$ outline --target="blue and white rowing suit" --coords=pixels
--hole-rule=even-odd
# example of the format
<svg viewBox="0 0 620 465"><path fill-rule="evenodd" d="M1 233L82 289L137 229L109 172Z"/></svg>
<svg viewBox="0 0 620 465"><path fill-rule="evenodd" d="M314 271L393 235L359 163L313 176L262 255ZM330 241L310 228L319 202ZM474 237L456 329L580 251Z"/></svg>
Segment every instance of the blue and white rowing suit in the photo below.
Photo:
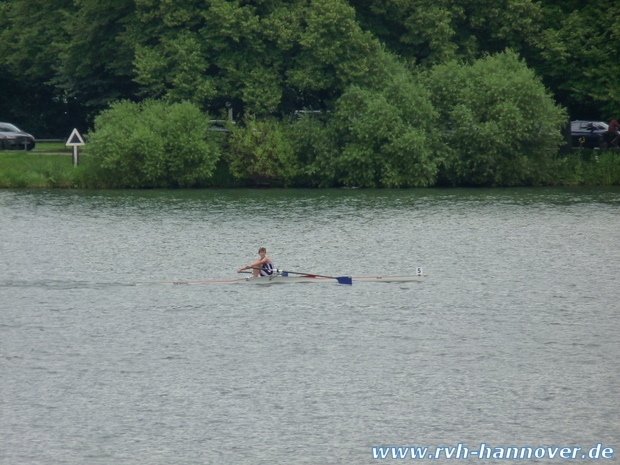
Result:
<svg viewBox="0 0 620 465"><path fill-rule="evenodd" d="M267 263L263 263L262 268L260 271L260 276L269 276L273 274L274 270L274 265L272 264Z"/></svg>

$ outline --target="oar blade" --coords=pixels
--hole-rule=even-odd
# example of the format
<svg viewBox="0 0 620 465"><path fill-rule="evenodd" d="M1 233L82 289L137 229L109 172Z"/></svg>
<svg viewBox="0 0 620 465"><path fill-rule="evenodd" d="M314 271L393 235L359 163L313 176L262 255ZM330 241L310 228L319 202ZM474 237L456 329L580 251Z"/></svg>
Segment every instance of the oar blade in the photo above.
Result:
<svg viewBox="0 0 620 465"><path fill-rule="evenodd" d="M335 279L337 280L339 284L352 285L352 277L336 277Z"/></svg>

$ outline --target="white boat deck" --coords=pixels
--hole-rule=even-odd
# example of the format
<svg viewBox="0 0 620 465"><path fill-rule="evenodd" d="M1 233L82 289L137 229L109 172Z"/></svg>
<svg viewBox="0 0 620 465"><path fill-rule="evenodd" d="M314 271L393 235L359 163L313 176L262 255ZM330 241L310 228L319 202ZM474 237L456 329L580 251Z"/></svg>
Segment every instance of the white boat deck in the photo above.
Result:
<svg viewBox="0 0 620 465"><path fill-rule="evenodd" d="M153 284L159 284L178 285L185 284L189 285L200 284L225 284L240 283L266 285L273 284L312 283L339 283L336 278L313 276L315 275L285 276L279 274L274 276L252 277L247 277L224 280L188 281L154 282L137 283L138 285ZM424 280L426 275L412 275L410 276L362 276L352 277L352 282L412 282Z"/></svg>

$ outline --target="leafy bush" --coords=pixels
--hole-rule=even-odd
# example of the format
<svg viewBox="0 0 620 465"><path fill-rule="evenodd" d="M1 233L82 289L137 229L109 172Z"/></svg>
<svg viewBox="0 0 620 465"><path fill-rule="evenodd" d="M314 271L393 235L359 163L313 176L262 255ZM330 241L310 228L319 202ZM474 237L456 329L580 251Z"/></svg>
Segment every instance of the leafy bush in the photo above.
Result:
<svg viewBox="0 0 620 465"><path fill-rule="evenodd" d="M338 184L338 179L342 176L334 162L337 157L339 149L334 128L330 123L331 115L327 113L320 114L307 114L302 116L290 125L290 136L300 168L296 184L307 187L332 187Z"/></svg>
<svg viewBox="0 0 620 465"><path fill-rule="evenodd" d="M601 186L620 185L620 153L610 150L601 151L581 150L576 150L566 156L557 160L554 169L554 176L552 184L556 185L587 186Z"/></svg>
<svg viewBox="0 0 620 465"><path fill-rule="evenodd" d="M313 172L327 172L336 178L337 183L349 186L370 187L394 187L427 186L434 184L440 161L437 156L436 145L436 115L427 92L405 70L386 60L386 72L382 81L367 87L350 86L336 102L336 110L326 127L325 136L333 139L333 148L317 154L310 164Z"/></svg>
<svg viewBox="0 0 620 465"><path fill-rule="evenodd" d="M209 118L194 105L188 102L171 104L161 101L147 100L140 103L123 101L113 104L110 109L103 112L96 118L94 131L86 136L89 140L88 153L93 159L93 166L103 183L112 187L148 188L155 187L188 187L206 184L211 176L220 157L220 147L217 140L218 134L208 130Z"/></svg>
<svg viewBox="0 0 620 465"><path fill-rule="evenodd" d="M549 174L554 157L562 140L560 130L567 120L564 110L557 106L541 82L515 53L508 51L478 60L471 65L464 65L454 62L434 67L426 76L426 85L430 90L435 108L439 111L443 126L447 158L442 171L443 178L453 184L501 186L511 186L542 183Z"/></svg>
<svg viewBox="0 0 620 465"><path fill-rule="evenodd" d="M290 130L286 124L272 120L257 121L253 116L248 116L243 126L232 127L232 134L228 137L226 159L229 164L230 171L235 178L248 181L252 185L281 185L290 186L298 173L298 166L293 146L289 136Z"/></svg>

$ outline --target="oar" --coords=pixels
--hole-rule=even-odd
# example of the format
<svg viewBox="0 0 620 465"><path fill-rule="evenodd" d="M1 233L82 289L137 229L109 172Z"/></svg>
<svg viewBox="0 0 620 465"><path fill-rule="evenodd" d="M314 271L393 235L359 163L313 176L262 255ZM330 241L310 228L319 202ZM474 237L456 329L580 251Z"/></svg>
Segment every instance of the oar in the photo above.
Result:
<svg viewBox="0 0 620 465"><path fill-rule="evenodd" d="M292 271L288 271L276 269L271 270L283 275L288 274L292 274L312 276L325 278L336 279L340 285L341 284L352 285L352 277L337 277L321 275L313 273L296 272ZM254 267L253 269L265 270L264 268L260 268Z"/></svg>

